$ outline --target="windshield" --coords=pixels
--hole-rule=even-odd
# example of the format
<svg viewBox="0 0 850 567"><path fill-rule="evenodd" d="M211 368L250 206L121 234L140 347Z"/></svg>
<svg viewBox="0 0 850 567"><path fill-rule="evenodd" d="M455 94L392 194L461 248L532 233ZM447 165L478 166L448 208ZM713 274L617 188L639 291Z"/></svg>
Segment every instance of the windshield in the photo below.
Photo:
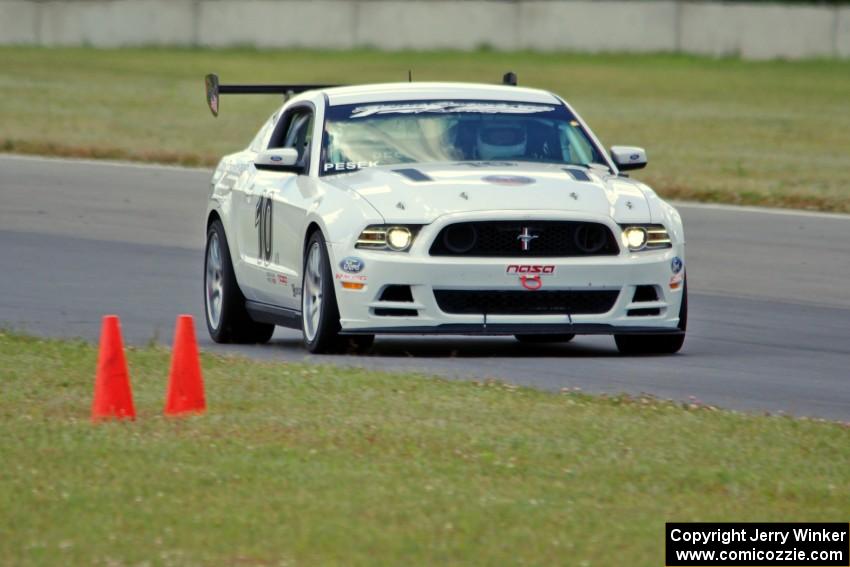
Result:
<svg viewBox="0 0 850 567"><path fill-rule="evenodd" d="M418 100L410 101L331 106L326 113L321 174L328 175L375 166L433 162L511 160L573 165L608 164L573 114L564 105L489 101Z"/></svg>

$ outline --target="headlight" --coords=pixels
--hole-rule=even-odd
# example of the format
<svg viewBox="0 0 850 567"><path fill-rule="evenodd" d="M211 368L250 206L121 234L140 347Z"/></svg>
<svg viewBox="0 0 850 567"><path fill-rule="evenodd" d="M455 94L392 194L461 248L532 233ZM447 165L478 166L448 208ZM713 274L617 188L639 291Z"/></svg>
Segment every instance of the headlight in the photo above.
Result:
<svg viewBox="0 0 850 567"><path fill-rule="evenodd" d="M623 225L622 242L632 252L647 250L670 248L672 244L667 231L663 225L655 224L647 224L643 225Z"/></svg>
<svg viewBox="0 0 850 567"><path fill-rule="evenodd" d="M400 251L407 251L410 247L420 226L386 225L370 225L361 232L354 247L364 249Z"/></svg>
<svg viewBox="0 0 850 567"><path fill-rule="evenodd" d="M629 227L624 230L624 238L630 250L634 251L642 249L646 243L647 238L647 234L645 229L641 227Z"/></svg>
<svg viewBox="0 0 850 567"><path fill-rule="evenodd" d="M399 251L406 250L412 244L412 235L410 231L407 227L393 227L388 229L386 238L388 246L395 251Z"/></svg>

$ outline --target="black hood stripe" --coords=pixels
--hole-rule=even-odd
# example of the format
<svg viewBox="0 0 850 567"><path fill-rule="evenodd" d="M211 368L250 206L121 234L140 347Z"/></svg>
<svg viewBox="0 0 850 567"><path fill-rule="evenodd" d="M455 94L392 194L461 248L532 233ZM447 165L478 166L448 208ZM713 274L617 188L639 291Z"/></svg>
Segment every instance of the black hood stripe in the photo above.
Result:
<svg viewBox="0 0 850 567"><path fill-rule="evenodd" d="M575 181L591 182L592 180L585 171L578 169L568 168L564 168L564 172L565 170Z"/></svg>
<svg viewBox="0 0 850 567"><path fill-rule="evenodd" d="M406 168L402 169L397 169L391 170L413 181L421 182L426 181L434 181L431 177L417 169L411 168Z"/></svg>

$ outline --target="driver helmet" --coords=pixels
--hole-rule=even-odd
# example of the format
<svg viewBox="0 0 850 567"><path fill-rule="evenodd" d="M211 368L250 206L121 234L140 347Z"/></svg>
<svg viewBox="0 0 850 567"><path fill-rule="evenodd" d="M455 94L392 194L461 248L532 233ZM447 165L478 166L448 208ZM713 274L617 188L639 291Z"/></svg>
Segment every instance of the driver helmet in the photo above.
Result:
<svg viewBox="0 0 850 567"><path fill-rule="evenodd" d="M520 121L514 121L496 120L492 121L485 121L478 130L477 139L477 147L478 159L487 160L513 158L524 156L527 145L526 129Z"/></svg>

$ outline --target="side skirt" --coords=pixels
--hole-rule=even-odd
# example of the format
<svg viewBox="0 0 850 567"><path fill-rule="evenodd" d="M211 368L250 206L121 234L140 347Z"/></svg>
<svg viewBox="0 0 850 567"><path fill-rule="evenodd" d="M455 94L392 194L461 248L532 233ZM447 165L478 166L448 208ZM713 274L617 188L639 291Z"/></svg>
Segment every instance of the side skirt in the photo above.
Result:
<svg viewBox="0 0 850 567"><path fill-rule="evenodd" d="M301 312L294 310L251 300L246 300L245 306L252 320L262 323L268 323L298 330L302 330L302 323Z"/></svg>

